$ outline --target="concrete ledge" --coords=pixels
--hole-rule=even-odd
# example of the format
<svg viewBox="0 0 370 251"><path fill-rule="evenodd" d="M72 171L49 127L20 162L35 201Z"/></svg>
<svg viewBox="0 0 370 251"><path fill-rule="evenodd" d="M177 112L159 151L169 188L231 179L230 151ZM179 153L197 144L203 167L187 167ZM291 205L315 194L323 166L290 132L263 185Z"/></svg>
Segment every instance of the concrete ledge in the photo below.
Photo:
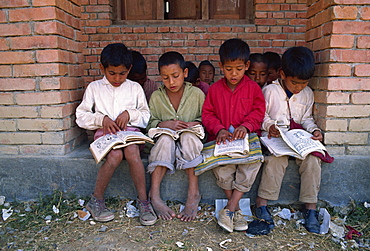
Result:
<svg viewBox="0 0 370 251"><path fill-rule="evenodd" d="M100 165L96 165L88 149L84 146L65 156L39 156L35 157L17 156L2 156L0 164L0 195L4 195L9 201L36 199L41 195L51 194L55 189L80 196L88 196L94 189L96 174ZM352 199L362 201L370 201L370 156L348 156L335 156L335 161L331 164L323 163L322 168L322 181L319 199L335 206L345 205ZM126 162L122 162L111 181L106 192L106 196L120 196L126 198L135 198L136 194ZM185 201L187 193L187 177L184 171L178 171L173 175L166 175L162 184L162 195L164 200L172 200ZM289 204L297 201L299 192L299 181L298 169L294 161L290 161L286 174L284 178L279 200L271 203ZM202 196L202 202L214 204L214 199L225 197L222 190L216 184L212 170L199 176L199 183ZM260 178L260 173L250 192L246 193L244 197L249 197L254 202ZM147 174L147 186L149 190L150 175ZM147 165L147 160L143 159L144 164Z"/></svg>

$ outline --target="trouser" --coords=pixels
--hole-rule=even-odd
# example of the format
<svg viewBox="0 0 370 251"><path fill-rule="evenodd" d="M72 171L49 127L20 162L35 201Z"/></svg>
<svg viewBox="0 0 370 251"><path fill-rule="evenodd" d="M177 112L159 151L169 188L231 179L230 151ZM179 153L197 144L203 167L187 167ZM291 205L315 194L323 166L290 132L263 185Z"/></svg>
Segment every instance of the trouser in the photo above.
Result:
<svg viewBox="0 0 370 251"><path fill-rule="evenodd" d="M265 199L270 200L276 200L278 199L282 182L288 163L289 156L276 157L274 156L265 156L265 162L263 168L261 180L258 191L258 196ZM317 203L317 199L320 186L321 176L321 159L310 154L303 160L296 159L296 162L299 167L299 173L301 177L300 193L299 200L304 203Z"/></svg>

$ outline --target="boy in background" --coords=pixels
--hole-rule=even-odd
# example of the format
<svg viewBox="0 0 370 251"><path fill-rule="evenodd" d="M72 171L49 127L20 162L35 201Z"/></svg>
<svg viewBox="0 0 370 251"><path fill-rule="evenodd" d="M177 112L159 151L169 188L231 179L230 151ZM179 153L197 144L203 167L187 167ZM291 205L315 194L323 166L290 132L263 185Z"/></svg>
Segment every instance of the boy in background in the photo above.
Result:
<svg viewBox="0 0 370 251"><path fill-rule="evenodd" d="M148 103L153 92L158 89L158 88L160 84L152 80L147 77L147 64L145 59L141 53L137 51L132 51L133 62L132 65L131 69L127 77L129 79L133 81L137 82L141 85L143 89Z"/></svg>
<svg viewBox="0 0 370 251"><path fill-rule="evenodd" d="M246 134L257 131L261 126L265 111L265 102L261 89L256 82L250 80L244 73L249 67L250 63L249 59L250 51L248 44L240 39L231 39L224 42L219 49L220 60L219 65L224 74L223 78L211 85L207 96L203 106L202 121L209 135L208 141L216 140L216 144L222 144L233 140L245 138ZM239 200L243 197L244 193L249 191L255 179L261 165L261 162L250 164L235 164L219 166L213 169L219 187L223 189L228 201L227 205L218 212L219 217L218 224L224 229L229 232L233 232L233 230L242 231L248 229L248 224L244 217L239 205Z"/></svg>
<svg viewBox="0 0 370 251"><path fill-rule="evenodd" d="M321 131L315 123L312 114L312 110L314 102L314 98L312 90L308 87L309 79L314 75L315 64L313 52L309 49L305 47L291 47L282 55L282 68L280 72L281 78L266 86L263 91L266 101L266 114L262 126L263 136L274 137L279 137L279 132L275 126L275 122L283 128L289 128L295 124L292 123L299 123L307 131L313 134L312 139L322 141L323 137ZM306 211L305 218L305 227L310 232L319 233L320 228L316 206L321 177L321 159L311 154L310 153L303 161L296 159L296 163L299 165L299 172L301 179L300 195L299 200L305 204ZM270 224L271 230L274 226L274 222L267 208L267 204L268 200L278 200L281 185L288 163L289 156L276 157L274 156L266 156L256 202L256 217Z"/></svg>
<svg viewBox="0 0 370 251"><path fill-rule="evenodd" d="M279 73L281 66L281 58L279 54L275 52L268 51L263 54L263 55L266 59L268 63L268 75L267 84L270 84L277 79L280 78L280 73Z"/></svg>
<svg viewBox="0 0 370 251"><path fill-rule="evenodd" d="M139 128L146 128L150 114L143 90L139 84L130 80L126 79L132 65L132 57L131 53L123 43L116 43L107 45L101 53L101 59L100 69L104 75L103 79L95 81L89 84L84 94L83 100L76 110L76 123L81 127L90 130L97 130L93 138L96 139L106 134L114 134L119 131L123 130L140 131ZM145 172L144 166L141 159L138 145L129 145L122 149L112 150L107 154L106 159L98 172L94 191L86 207L96 221L105 222L113 219L114 215L110 210L106 208L104 200L104 193L116 169L123 159L125 158L129 165L130 173L138 195L138 205L140 212L140 221L142 225L152 225L158 220L148 199L146 191Z"/></svg>
<svg viewBox="0 0 370 251"><path fill-rule="evenodd" d="M262 54L258 53L252 53L249 58L250 62L250 65L248 69L245 73L252 81L254 81L262 88L266 85L268 77L268 63L266 59Z"/></svg>
<svg viewBox="0 0 370 251"><path fill-rule="evenodd" d="M190 61L186 61L185 64L185 66L188 70L188 74L186 78L185 77L185 81L190 83L194 86L197 87L202 90L205 95L207 95L209 87L209 84L204 82L200 80L199 75L199 71L195 64Z"/></svg>
<svg viewBox="0 0 370 251"><path fill-rule="evenodd" d="M195 219L201 197L198 185L198 178L194 172L194 168L202 162L201 151L203 147L202 141L195 134L188 132L182 132L178 140L174 141L172 137L164 134L159 137L150 152L148 170L151 174L151 188L149 194L154 208L159 218L166 220L170 220L176 216L175 212L161 199L160 190L161 181L166 173L174 173L176 169L184 169L187 175L189 184L185 209L176 217L183 221L191 221ZM147 129L158 127L167 128L174 130L179 130L195 126L201 124L201 114L203 102L205 97L202 91L191 84L184 81L188 73L183 56L177 52L171 51L165 53L159 58L158 65L159 70L163 83L158 90L153 93L149 103L151 116Z"/></svg>
<svg viewBox="0 0 370 251"><path fill-rule="evenodd" d="M213 83L214 79L215 71L215 67L207 60L205 60L201 62L198 67L199 71L200 80L210 85Z"/></svg>

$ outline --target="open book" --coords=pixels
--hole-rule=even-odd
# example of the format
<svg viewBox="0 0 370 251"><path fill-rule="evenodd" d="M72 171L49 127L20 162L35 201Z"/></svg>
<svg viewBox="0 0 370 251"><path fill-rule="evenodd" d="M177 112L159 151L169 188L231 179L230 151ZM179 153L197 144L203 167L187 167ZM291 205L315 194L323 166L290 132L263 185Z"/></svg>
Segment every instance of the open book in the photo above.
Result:
<svg viewBox="0 0 370 251"><path fill-rule="evenodd" d="M248 139L249 135L247 134L244 139L239 139L231 141L227 140L225 144L221 143L222 144L216 144L215 147L214 152L214 156L219 156L226 155L230 157L239 157L243 156L247 157L249 154L249 144Z"/></svg>
<svg viewBox="0 0 370 251"><path fill-rule="evenodd" d="M302 129L293 129L288 131L284 131L277 126L275 127L279 129L281 137L276 138L271 136L270 140L267 136L260 138L261 142L268 148L271 153L277 157L287 155L295 157L303 160L306 156L312 152L319 152L325 155L326 148L320 141L311 139L312 134Z"/></svg>
<svg viewBox="0 0 370 251"><path fill-rule="evenodd" d="M203 139L205 137L205 133L203 127L200 125L196 125L192 127L179 130L175 130L177 131L167 128L159 128L161 127L154 128L150 128L148 132L148 136L151 138L159 137L160 135L165 134L170 136L175 140L177 140L180 136L181 133L186 132L190 132L194 134L200 138L201 139Z"/></svg>
<svg viewBox="0 0 370 251"><path fill-rule="evenodd" d="M90 144L90 150L96 162L99 163L107 154L111 149L116 149L120 148L125 147L132 144L143 144L146 142L154 144L153 140L140 132L134 131L120 131L115 134L107 134L97 139Z"/></svg>

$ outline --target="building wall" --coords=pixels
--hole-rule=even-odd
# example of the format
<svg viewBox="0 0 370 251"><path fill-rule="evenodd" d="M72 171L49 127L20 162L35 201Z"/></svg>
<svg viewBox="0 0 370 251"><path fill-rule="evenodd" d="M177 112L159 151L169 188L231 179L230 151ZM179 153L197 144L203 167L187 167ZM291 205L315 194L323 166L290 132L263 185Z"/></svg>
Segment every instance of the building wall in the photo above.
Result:
<svg viewBox="0 0 370 251"><path fill-rule="evenodd" d="M216 66L217 74L216 79L220 77L218 66L218 48L224 40L236 37L243 39L250 45L252 52L274 51L282 54L288 47L299 45L309 46L315 51L317 62L317 70L311 86L315 89L315 115L325 134L325 140L333 154L353 154L368 155L370 151L368 140L370 124L369 73L369 8L365 0L255 0L255 24L248 25L225 23L217 25L188 21L166 21L148 24L136 23L125 24L113 22L113 5L111 0L18 0L0 2L0 154L43 155L62 155L74 149L83 140L83 131L76 126L74 111L83 95L83 86L96 79L101 78L99 67L99 55L103 47L112 42L123 42L130 48L140 51L148 61L148 75L158 82L157 60L164 51L176 50L195 63L208 59Z"/></svg>
<svg viewBox="0 0 370 251"><path fill-rule="evenodd" d="M330 150L333 154L370 155L369 137L370 125L370 55L370 12L369 1L363 0L334 0L330 1L322 0L309 0L307 14L308 19L306 39L310 47L315 51L317 64L316 75L312 82L312 86L315 90L315 99L316 103L315 112L318 124L325 131L325 143L331 145Z"/></svg>

